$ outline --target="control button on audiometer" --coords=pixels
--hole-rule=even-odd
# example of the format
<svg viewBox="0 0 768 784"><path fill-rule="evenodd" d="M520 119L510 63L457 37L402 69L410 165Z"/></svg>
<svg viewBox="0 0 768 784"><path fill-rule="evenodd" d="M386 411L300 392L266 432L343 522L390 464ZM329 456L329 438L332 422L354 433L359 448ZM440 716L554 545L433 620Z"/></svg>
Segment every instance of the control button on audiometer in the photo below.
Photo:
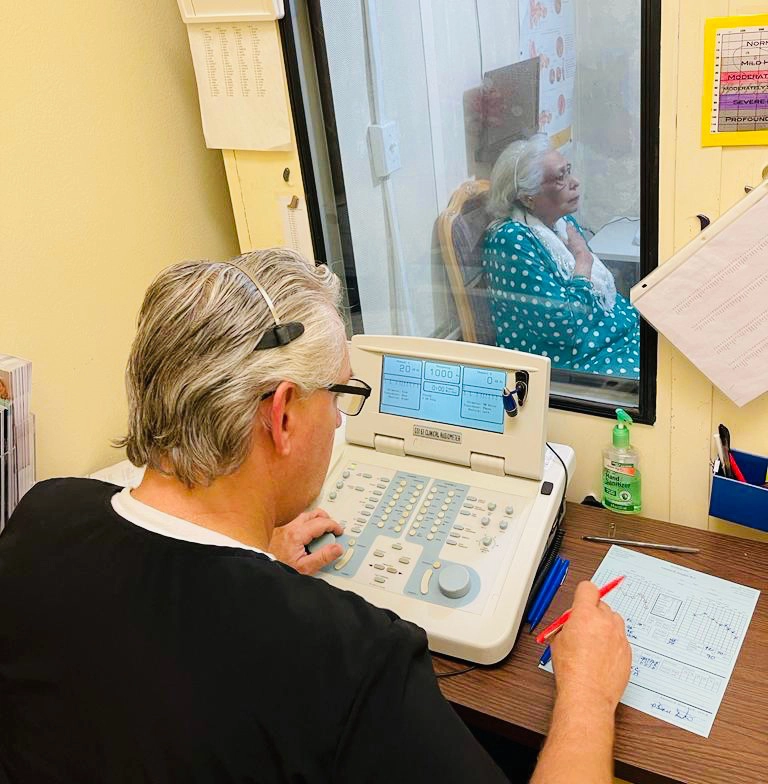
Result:
<svg viewBox="0 0 768 784"><path fill-rule="evenodd" d="M331 532L327 532L312 540L305 548L311 553L313 553L327 545L336 543L337 537Z"/></svg>
<svg viewBox="0 0 768 784"><path fill-rule="evenodd" d="M471 580L469 571L463 566L455 564L451 564L441 569L438 575L438 586L440 590L446 597L456 599L462 598L469 592L471 585Z"/></svg>
<svg viewBox="0 0 768 784"><path fill-rule="evenodd" d="M334 570L341 570L349 561L354 553L354 547L349 547L343 555L338 559L334 565Z"/></svg>
<svg viewBox="0 0 768 784"><path fill-rule="evenodd" d="M420 587L420 591L422 595L426 595L429 590L429 584L433 573L432 569L427 569L422 576L421 581Z"/></svg>

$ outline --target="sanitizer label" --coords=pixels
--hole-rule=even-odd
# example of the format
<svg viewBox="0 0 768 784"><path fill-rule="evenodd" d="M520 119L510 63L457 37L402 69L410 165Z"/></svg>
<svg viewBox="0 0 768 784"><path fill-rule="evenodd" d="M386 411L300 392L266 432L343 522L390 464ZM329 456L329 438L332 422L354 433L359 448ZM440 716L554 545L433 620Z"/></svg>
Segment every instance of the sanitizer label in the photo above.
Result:
<svg viewBox="0 0 768 784"><path fill-rule="evenodd" d="M636 475L636 467L632 464L626 464L610 460L611 459L604 459L604 467L606 470L632 477Z"/></svg>
<svg viewBox="0 0 768 784"><path fill-rule="evenodd" d="M604 506L615 511L627 513L635 513L641 511L640 474L635 465L618 462L608 459L604 459L603 466L603 497L602 501Z"/></svg>

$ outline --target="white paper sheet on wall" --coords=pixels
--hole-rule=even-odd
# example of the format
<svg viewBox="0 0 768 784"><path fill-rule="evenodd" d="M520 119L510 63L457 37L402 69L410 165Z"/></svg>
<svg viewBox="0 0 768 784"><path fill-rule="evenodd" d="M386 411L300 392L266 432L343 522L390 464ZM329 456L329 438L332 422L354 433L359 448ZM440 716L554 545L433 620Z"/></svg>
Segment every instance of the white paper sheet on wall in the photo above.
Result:
<svg viewBox="0 0 768 784"><path fill-rule="evenodd" d="M768 183L764 183L707 229L673 257L631 289L632 302L645 319L674 345L737 405L743 406L768 390L768 197Z"/></svg>
<svg viewBox="0 0 768 784"><path fill-rule="evenodd" d="M292 196L278 196L279 209L282 219L284 245L299 252L308 259L313 260L314 254L305 199ZM290 206L293 202L295 206Z"/></svg>
<svg viewBox="0 0 768 784"><path fill-rule="evenodd" d="M281 78L282 64L278 30L275 22L192 23L187 26L198 89L206 147L217 149L252 150L286 149L290 147L291 136L287 95Z"/></svg>

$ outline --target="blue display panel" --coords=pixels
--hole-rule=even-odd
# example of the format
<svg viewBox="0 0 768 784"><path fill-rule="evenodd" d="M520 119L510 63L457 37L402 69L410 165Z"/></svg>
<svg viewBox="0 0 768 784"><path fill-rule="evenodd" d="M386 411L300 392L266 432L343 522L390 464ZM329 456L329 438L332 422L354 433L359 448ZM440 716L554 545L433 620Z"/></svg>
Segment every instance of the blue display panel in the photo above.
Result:
<svg viewBox="0 0 768 784"><path fill-rule="evenodd" d="M383 413L497 433L504 433L504 415L502 395L506 379L506 371L392 355L383 355L381 395L379 411Z"/></svg>

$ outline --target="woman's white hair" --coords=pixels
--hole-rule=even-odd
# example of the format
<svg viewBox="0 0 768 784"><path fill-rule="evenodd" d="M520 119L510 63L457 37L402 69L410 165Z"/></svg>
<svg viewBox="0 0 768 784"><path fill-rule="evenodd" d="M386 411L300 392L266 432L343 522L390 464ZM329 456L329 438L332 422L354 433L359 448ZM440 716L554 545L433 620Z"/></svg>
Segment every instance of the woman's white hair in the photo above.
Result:
<svg viewBox="0 0 768 784"><path fill-rule="evenodd" d="M254 418L262 396L286 380L296 383L303 395L337 382L343 368L346 336L339 315L340 283L326 266L316 266L289 249L275 248L247 253L228 262L195 261L178 263L162 271L150 286L144 298L126 372L129 418L128 434L115 445L126 447L128 459L135 465L146 465L173 476L190 487L208 483L237 469L245 461L250 448ZM271 299L281 323L302 322L305 333L285 346L253 351L261 336L275 323L264 298L250 278L256 279Z"/></svg>
<svg viewBox="0 0 768 784"><path fill-rule="evenodd" d="M543 180L543 159L552 149L548 136L539 132L528 139L513 142L501 153L492 170L489 209L497 218L508 217L515 204L523 208L528 208L522 200L538 194Z"/></svg>

